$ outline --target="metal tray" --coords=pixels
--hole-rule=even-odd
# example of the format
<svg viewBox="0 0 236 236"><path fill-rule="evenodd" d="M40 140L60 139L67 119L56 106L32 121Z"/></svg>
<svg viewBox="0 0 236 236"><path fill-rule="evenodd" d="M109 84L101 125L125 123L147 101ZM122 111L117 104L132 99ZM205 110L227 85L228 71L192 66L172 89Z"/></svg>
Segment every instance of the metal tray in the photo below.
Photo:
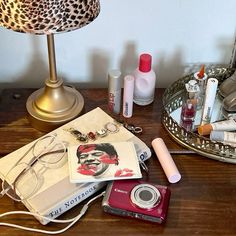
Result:
<svg viewBox="0 0 236 236"><path fill-rule="evenodd" d="M188 149L192 150L201 155L212 159L224 162L236 164L236 148L230 145L226 145L220 142L212 141L208 138L201 136L194 132L190 132L180 127L177 121L171 117L171 113L182 106L182 99L185 92L184 84L188 81L193 78L193 73L183 77L178 80L165 90L163 97L163 105L164 107L162 117L162 122L165 128L173 139L181 145ZM209 67L205 69L209 77L213 77L217 78L220 84L231 75L233 74L235 69L230 68L218 67Z"/></svg>

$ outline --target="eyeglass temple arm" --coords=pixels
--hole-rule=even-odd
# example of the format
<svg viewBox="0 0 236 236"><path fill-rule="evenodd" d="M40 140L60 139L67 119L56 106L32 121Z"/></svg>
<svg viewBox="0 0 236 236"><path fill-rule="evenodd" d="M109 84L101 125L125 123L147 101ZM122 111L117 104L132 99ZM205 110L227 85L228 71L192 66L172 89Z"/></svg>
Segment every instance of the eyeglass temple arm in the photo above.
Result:
<svg viewBox="0 0 236 236"><path fill-rule="evenodd" d="M0 198L4 196L10 188L10 185L7 189L3 189L0 193Z"/></svg>
<svg viewBox="0 0 236 236"><path fill-rule="evenodd" d="M58 150L51 151L49 152L45 152L45 153L40 155L37 157L32 158L32 159L29 164L30 167L31 165L31 167L40 159L48 155L61 153L66 152L67 152L67 149L60 149Z"/></svg>
<svg viewBox="0 0 236 236"><path fill-rule="evenodd" d="M38 141L35 142L22 156L15 164L16 166L19 162L20 163L21 160L34 148L36 144L39 140ZM44 136L44 137L40 139L41 140L48 138L50 136ZM49 143L51 144L51 143L53 140Z"/></svg>

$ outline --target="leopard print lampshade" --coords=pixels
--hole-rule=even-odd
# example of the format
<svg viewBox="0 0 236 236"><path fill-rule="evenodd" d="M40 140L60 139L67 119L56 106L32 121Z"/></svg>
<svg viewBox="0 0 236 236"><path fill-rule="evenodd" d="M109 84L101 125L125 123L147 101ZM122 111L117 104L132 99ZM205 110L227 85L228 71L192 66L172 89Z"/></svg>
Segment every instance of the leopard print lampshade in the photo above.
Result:
<svg viewBox="0 0 236 236"><path fill-rule="evenodd" d="M71 31L82 27L88 24L94 20L98 15L100 11L100 5L99 0L0 0L0 26L19 32L37 34L47 34Z"/></svg>

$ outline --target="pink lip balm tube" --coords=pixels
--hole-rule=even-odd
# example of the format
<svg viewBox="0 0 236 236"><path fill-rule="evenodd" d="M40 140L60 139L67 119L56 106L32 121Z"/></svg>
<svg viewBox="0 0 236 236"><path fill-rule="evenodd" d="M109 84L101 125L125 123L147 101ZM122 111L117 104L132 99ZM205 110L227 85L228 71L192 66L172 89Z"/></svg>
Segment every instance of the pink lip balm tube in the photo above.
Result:
<svg viewBox="0 0 236 236"><path fill-rule="evenodd" d="M132 117L133 111L133 102L134 84L134 77L131 75L126 75L124 79L124 85L123 102L123 115L125 118L129 118Z"/></svg>
<svg viewBox="0 0 236 236"><path fill-rule="evenodd" d="M164 142L161 138L157 138L152 141L152 146L163 169L170 183L174 183L178 182L181 178L181 176L170 154Z"/></svg>

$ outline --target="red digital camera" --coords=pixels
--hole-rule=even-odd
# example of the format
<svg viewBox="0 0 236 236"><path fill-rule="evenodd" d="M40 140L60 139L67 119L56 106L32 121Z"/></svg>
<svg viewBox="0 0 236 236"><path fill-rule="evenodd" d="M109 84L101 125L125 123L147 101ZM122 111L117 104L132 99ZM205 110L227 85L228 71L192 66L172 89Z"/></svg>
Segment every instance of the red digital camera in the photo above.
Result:
<svg viewBox="0 0 236 236"><path fill-rule="evenodd" d="M102 204L104 211L113 214L117 215L130 217L153 222L162 223L166 219L170 196L170 191L167 187L153 184L147 182L136 180L118 180L110 183L107 187L105 196L103 200Z"/></svg>

